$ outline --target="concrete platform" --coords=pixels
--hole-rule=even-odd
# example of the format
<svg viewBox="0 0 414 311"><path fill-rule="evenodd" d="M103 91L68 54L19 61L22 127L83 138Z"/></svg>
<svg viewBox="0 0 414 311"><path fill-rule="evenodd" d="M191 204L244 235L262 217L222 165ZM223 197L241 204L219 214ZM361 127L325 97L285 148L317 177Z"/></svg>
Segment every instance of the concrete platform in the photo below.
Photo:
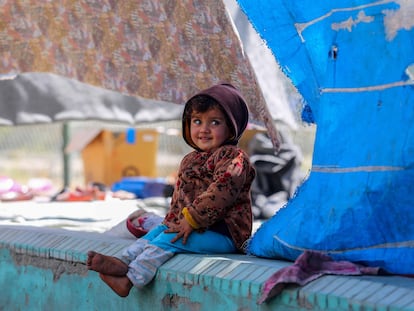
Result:
<svg viewBox="0 0 414 311"><path fill-rule="evenodd" d="M120 298L109 289L100 279L97 273L86 270L85 262L87 251L91 249L110 255L115 255L132 242L130 239L117 238L100 233L65 231L67 230L34 227L0 226L0 256L1 268L0 289L0 310L179 310L240 310L401 310L414 310L414 279L395 276L324 276L303 287L291 286L287 288L277 297L266 303L260 305L256 302L260 295L263 282L276 271L291 264L290 262L264 259L242 255L208 256L179 254L164 264L159 270L154 281L142 290L134 288L128 298Z"/></svg>

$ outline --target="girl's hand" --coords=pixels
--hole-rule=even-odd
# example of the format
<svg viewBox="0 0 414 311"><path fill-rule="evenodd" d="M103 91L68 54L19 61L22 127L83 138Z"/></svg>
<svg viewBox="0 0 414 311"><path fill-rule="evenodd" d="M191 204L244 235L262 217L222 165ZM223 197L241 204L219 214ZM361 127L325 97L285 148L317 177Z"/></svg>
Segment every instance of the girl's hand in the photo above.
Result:
<svg viewBox="0 0 414 311"><path fill-rule="evenodd" d="M193 231L194 230L184 217L177 223L173 224L169 224L169 228L163 232L168 233L177 233L175 237L171 240L171 244L182 238L182 244L186 244L188 238Z"/></svg>

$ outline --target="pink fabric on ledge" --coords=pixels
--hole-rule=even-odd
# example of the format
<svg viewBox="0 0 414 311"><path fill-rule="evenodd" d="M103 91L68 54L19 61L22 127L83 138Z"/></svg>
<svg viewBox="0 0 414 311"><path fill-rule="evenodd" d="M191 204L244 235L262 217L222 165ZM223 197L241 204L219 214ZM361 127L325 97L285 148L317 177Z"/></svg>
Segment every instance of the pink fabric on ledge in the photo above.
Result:
<svg viewBox="0 0 414 311"><path fill-rule="evenodd" d="M261 296L257 302L260 304L278 295L288 284L295 284L302 286L324 275L330 274L331 275L375 275L379 274L380 268L376 267L368 267L345 261L335 261L330 257L320 252L312 251L304 251L296 260L293 265L283 268L275 273L269 278L266 281L263 287Z"/></svg>

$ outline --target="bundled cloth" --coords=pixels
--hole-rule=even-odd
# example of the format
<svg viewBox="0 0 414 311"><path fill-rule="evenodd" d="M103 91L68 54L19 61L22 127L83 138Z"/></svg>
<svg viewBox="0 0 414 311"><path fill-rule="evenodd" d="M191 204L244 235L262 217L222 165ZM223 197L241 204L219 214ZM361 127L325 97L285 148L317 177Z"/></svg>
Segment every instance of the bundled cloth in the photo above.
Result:
<svg viewBox="0 0 414 311"><path fill-rule="evenodd" d="M303 286L316 279L324 275L376 275L384 273L379 267L368 267L360 265L347 261L335 261L330 257L320 252L312 251L305 251L296 260L293 265L283 268L275 273L269 278L266 281L262 289L262 294L258 301L259 305L260 304L278 295L287 285L292 284Z"/></svg>

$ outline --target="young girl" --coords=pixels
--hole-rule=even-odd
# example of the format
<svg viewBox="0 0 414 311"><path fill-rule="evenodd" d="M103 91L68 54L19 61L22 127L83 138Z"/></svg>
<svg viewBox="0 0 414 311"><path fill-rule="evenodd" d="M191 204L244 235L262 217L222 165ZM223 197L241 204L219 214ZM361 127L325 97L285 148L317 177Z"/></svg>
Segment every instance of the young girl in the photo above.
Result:
<svg viewBox="0 0 414 311"><path fill-rule="evenodd" d="M251 184L255 176L255 172L245 152L236 146L248 123L248 109L242 95L231 84L218 84L200 92L188 100L184 109L182 121L183 139L195 150L186 155L181 162L170 208L161 225L157 226L125 250L121 258L107 256L92 251L88 252L87 267L91 270L99 272L101 279L121 297L126 297L133 286L141 288L151 281L161 265L177 253L191 253L210 254L243 252L244 243L250 238L252 227L252 217L250 191Z"/></svg>

